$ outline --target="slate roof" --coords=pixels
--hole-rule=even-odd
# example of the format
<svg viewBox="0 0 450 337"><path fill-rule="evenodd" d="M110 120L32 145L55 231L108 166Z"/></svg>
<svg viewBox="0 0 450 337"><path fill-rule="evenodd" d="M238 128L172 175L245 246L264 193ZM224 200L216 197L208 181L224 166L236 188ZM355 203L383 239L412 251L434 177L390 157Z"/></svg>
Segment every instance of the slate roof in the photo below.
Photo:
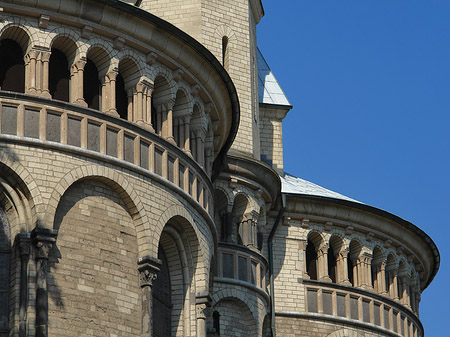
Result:
<svg viewBox="0 0 450 337"><path fill-rule="evenodd" d="M360 202L338 193L327 189L318 185L300 178L290 175L285 172L281 178L282 186L282 193L302 194L323 197L345 200L360 203Z"/></svg>
<svg viewBox="0 0 450 337"><path fill-rule="evenodd" d="M267 104L282 105L291 106L285 94L284 93L270 68L259 49L257 51L258 77L259 102Z"/></svg>

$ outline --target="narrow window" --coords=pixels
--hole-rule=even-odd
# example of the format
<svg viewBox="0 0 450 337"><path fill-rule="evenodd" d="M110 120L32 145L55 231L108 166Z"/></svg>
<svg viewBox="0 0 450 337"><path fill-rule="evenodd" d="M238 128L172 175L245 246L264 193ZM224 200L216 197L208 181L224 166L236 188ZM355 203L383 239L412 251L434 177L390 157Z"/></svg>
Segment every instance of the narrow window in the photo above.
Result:
<svg viewBox="0 0 450 337"><path fill-rule="evenodd" d="M349 256L347 260L347 261L348 279L350 283L354 286L354 278L353 269L354 265L353 262Z"/></svg>
<svg viewBox="0 0 450 337"><path fill-rule="evenodd" d="M218 311L214 311L213 314L213 327L217 336L220 336L220 315Z"/></svg>
<svg viewBox="0 0 450 337"><path fill-rule="evenodd" d="M224 36L222 39L222 61L223 67L227 70L228 70L229 62L229 55L228 44L229 40L227 36Z"/></svg>

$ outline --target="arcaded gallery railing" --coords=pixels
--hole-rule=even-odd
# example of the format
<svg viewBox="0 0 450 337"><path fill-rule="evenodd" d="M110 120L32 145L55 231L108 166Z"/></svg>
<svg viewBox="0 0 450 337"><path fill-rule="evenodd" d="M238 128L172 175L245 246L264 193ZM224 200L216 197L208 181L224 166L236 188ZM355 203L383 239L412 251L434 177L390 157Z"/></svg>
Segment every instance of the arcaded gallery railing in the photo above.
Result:
<svg viewBox="0 0 450 337"><path fill-rule="evenodd" d="M0 92L0 138L7 138L7 142L28 142L45 147L58 146L62 151L75 152L88 156L97 154L101 160L114 160L116 164L122 163L132 169L136 166L150 173L154 177L168 181L191 196L207 211L211 210L210 204L212 187L211 183L205 172L195 161L176 146L170 143L161 137L143 129L130 122L90 109L71 104L18 93L6 92Z"/></svg>
<svg viewBox="0 0 450 337"><path fill-rule="evenodd" d="M385 332L386 333L393 332L392 336L419 337L423 337L423 328L419 320L414 313L403 306L387 298L371 292L351 287L325 282L304 279L302 282L305 286L306 292L306 307L308 313L317 314L325 319L328 315L329 319L341 318L347 322L350 320L356 323L361 322Z"/></svg>
<svg viewBox="0 0 450 337"><path fill-rule="evenodd" d="M219 243L215 268L215 281L220 281L231 282L235 281L244 286L248 286L257 290L266 297L267 295L265 284L265 277L268 265L268 264L264 257L253 250L243 246L229 243Z"/></svg>

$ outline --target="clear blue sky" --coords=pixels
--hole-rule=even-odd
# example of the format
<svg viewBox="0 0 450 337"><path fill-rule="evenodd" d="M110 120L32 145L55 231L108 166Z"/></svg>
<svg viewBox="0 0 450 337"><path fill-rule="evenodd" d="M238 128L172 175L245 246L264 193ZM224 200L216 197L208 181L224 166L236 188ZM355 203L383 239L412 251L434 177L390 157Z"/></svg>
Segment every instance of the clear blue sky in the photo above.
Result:
<svg viewBox="0 0 450 337"><path fill-rule="evenodd" d="M426 336L449 336L448 327L450 295L450 67L450 0L345 0L289 0L283 1L263 0L266 14L258 26L258 45L294 108L290 111L283 124L285 171L373 206L389 211L413 223L422 229L434 240L441 253L441 266L436 278L423 294L420 313Z"/></svg>

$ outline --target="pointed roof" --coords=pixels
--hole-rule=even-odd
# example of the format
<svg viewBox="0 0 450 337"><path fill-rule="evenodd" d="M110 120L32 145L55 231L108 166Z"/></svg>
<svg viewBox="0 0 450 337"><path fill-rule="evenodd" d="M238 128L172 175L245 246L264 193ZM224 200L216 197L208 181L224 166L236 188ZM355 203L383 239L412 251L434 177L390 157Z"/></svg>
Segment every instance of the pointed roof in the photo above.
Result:
<svg viewBox="0 0 450 337"><path fill-rule="evenodd" d="M359 201L350 198L333 191L327 189L323 187L313 183L297 177L291 175L286 173L281 177L282 185L282 193L299 194L310 195L338 199L359 203Z"/></svg>
<svg viewBox="0 0 450 337"><path fill-rule="evenodd" d="M291 106L286 96L280 86L269 66L263 56L261 52L258 47L257 51L258 79L259 103L279 105Z"/></svg>

